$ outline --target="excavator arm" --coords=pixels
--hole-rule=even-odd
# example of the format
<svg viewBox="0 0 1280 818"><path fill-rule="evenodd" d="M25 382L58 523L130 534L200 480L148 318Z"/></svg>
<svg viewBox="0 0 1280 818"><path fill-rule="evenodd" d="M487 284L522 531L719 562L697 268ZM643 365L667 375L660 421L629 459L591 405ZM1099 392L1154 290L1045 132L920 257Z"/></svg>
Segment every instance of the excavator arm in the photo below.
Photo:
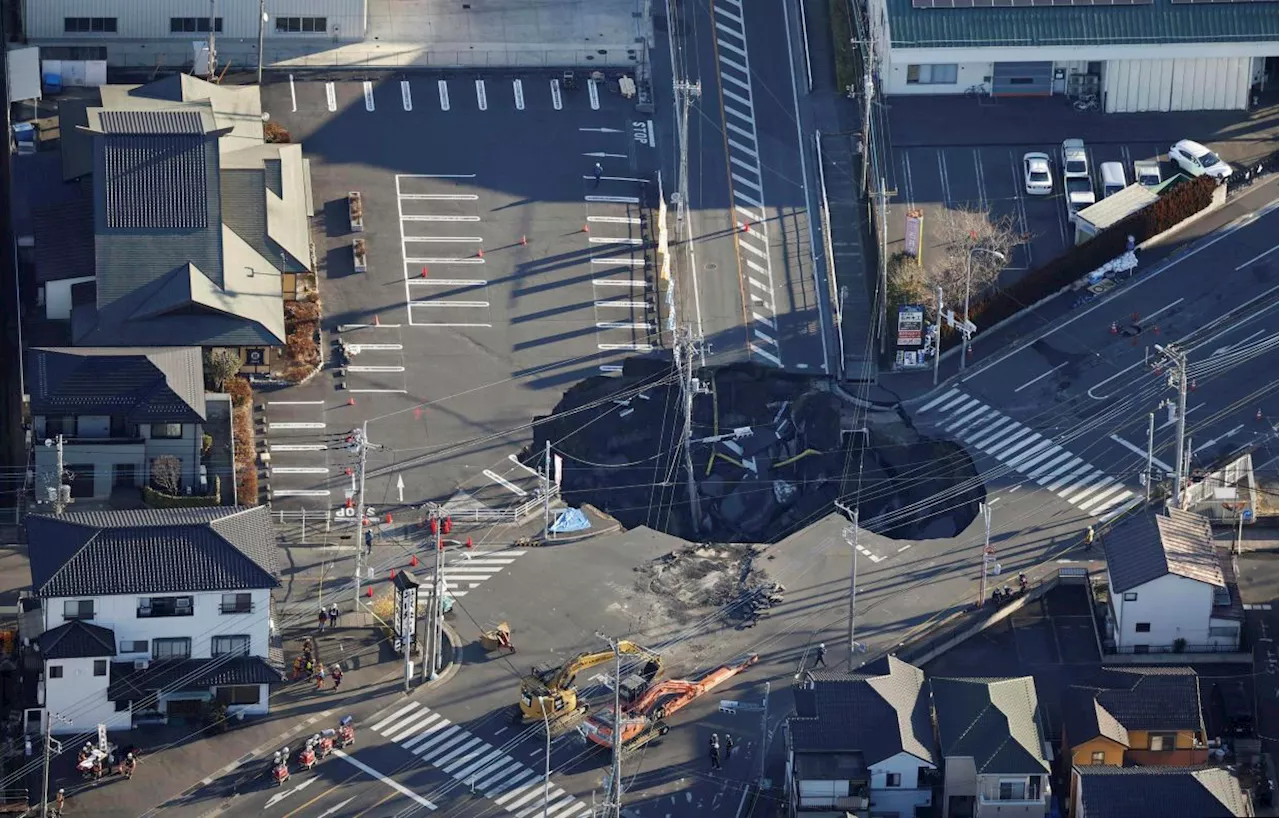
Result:
<svg viewBox="0 0 1280 818"><path fill-rule="evenodd" d="M573 685L575 677L580 672L610 661L614 658L614 652L610 650L594 652L584 652L565 663L547 683L550 690L563 690ZM662 664L661 656L629 640L620 640L618 644L618 654L642 656L649 660L650 677L656 675Z"/></svg>

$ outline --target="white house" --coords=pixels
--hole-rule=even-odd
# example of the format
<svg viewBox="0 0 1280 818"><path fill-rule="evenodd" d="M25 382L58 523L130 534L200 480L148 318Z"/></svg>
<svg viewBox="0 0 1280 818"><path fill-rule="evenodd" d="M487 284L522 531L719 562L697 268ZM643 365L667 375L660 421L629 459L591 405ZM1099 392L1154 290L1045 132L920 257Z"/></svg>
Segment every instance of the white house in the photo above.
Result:
<svg viewBox="0 0 1280 818"><path fill-rule="evenodd" d="M927 693L922 671L890 655L867 666L858 675L810 674L795 688L796 714L788 722L787 776L791 814L849 812L861 815L913 817L917 806L930 806L937 771Z"/></svg>
<svg viewBox="0 0 1280 818"><path fill-rule="evenodd" d="M1039 96L1096 93L1108 112L1245 109L1252 85L1276 83L1276 41L1280 33L1275 7L1267 3L1214 3L1191 0L1121 0L1101 2L1074 0L867 0L868 21L879 57L879 77L883 94L960 94L977 85L997 96Z"/></svg>
<svg viewBox="0 0 1280 818"><path fill-rule="evenodd" d="M1109 596L1107 637L1121 653L1151 653L1177 651L1231 651L1239 648L1243 613L1229 563L1214 548L1210 523L1204 516L1170 507L1131 519L1108 533L1104 540Z"/></svg>
<svg viewBox="0 0 1280 818"><path fill-rule="evenodd" d="M69 513L58 516L29 515L26 521L34 596L39 602L40 634L23 634L42 666L40 700L46 711L58 714L51 732L82 733L104 723L109 729L127 729L139 721L199 717L206 703L224 703L230 713L267 714L271 685L283 681L281 654L271 643L272 589L279 585L274 560L275 544L266 507L213 508Z"/></svg>

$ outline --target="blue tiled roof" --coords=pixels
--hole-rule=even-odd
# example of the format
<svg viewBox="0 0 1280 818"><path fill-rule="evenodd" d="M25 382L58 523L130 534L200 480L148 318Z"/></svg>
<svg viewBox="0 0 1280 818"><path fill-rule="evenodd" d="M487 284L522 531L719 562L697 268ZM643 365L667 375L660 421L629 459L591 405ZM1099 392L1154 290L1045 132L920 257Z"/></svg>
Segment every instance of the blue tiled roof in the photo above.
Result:
<svg viewBox="0 0 1280 818"><path fill-rule="evenodd" d="M1176 3L1160 0L1148 5L915 9L911 0L885 0L892 48L1028 47L1138 44L1275 42L1280 35L1280 16L1273 2Z"/></svg>

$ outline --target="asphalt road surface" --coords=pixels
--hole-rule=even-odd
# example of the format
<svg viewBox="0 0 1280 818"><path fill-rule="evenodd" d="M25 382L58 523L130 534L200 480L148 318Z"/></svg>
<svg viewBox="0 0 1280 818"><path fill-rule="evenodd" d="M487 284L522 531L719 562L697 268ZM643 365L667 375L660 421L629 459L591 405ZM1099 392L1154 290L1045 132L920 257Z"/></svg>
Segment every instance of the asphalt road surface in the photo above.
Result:
<svg viewBox="0 0 1280 818"><path fill-rule="evenodd" d="M576 89L564 86L558 73L417 74L366 82L283 81L264 88L264 104L307 151L325 233L320 287L327 340L347 344L346 367L327 370L307 385L265 395L267 447L272 456L272 506L332 513L346 503L357 457L344 444L349 431L368 421L371 448L365 497L381 519L387 511L417 522L423 500L443 501L461 488L471 504L498 509L529 501L542 483L537 471L514 459L530 438L527 427L534 416L549 412L567 386L587 376L614 374L625 357L655 353L659 344L644 211L655 203L656 127L609 85L580 78ZM363 231L349 225L347 192L360 191L364 207ZM351 252L355 238L367 242L368 270L356 272Z"/></svg>

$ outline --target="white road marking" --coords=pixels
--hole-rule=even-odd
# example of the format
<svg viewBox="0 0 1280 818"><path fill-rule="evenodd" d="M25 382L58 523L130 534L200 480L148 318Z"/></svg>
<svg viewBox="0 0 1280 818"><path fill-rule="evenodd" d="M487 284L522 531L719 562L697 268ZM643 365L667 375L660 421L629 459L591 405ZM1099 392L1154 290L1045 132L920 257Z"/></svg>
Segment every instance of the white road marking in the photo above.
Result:
<svg viewBox="0 0 1280 818"><path fill-rule="evenodd" d="M436 805L395 781L385 776L371 767L353 758L340 749L335 748L333 752L336 756L348 762L353 766L428 809L433 810L437 809Z"/></svg>
<svg viewBox="0 0 1280 818"><path fill-rule="evenodd" d="M606 223L641 224L641 219L637 217L602 216L589 216L587 222Z"/></svg>
<svg viewBox="0 0 1280 818"><path fill-rule="evenodd" d="M344 391L352 393L377 394L406 394L408 390L402 389L361 389L349 388Z"/></svg>
<svg viewBox="0 0 1280 818"><path fill-rule="evenodd" d="M655 134L653 120L647 120L646 126L648 139L648 143L650 147L656 148Z"/></svg>
<svg viewBox="0 0 1280 818"><path fill-rule="evenodd" d="M477 257L410 257L405 259L406 264L422 265L423 264L437 264L441 265L452 264L485 264L485 259ZM385 323L381 326L388 326Z"/></svg>
<svg viewBox="0 0 1280 818"><path fill-rule="evenodd" d="M348 365L345 369L349 372L362 373L398 373L406 371L404 366L378 365L358 366L352 365Z"/></svg>
<svg viewBox="0 0 1280 818"><path fill-rule="evenodd" d="M412 100L410 83L407 79L400 82L400 86L402 97L402 104L405 111L412 111Z"/></svg>
<svg viewBox="0 0 1280 818"><path fill-rule="evenodd" d="M402 238L402 242L406 244L413 243L478 243L482 241L482 237L476 236L424 236L420 237L412 236Z"/></svg>
<svg viewBox="0 0 1280 818"><path fill-rule="evenodd" d="M1121 445L1125 448L1145 459L1148 456L1146 451L1113 433L1110 437L1113 441ZM1172 473L1172 468L1161 460L1153 456L1151 460L1152 464L1158 466L1166 472Z"/></svg>
<svg viewBox="0 0 1280 818"><path fill-rule="evenodd" d="M442 111L449 111L450 109L448 85L446 80L440 79L442 80L438 80L438 86L440 106Z"/></svg>
<svg viewBox="0 0 1280 818"><path fill-rule="evenodd" d="M486 477L520 497L527 496L527 492L491 470L486 469L481 473Z"/></svg>
<svg viewBox="0 0 1280 818"><path fill-rule="evenodd" d="M272 452L321 452L327 449L326 444L272 444L268 443L268 450Z"/></svg>
<svg viewBox="0 0 1280 818"><path fill-rule="evenodd" d="M1068 364L1069 360L1058 365L1018 387L1013 391L1016 393L1020 392L1030 386L1044 378L1047 377Z"/></svg>
<svg viewBox="0 0 1280 818"><path fill-rule="evenodd" d="M595 264L625 266L644 266L644 259L622 258L592 258L591 263Z"/></svg>
<svg viewBox="0 0 1280 818"><path fill-rule="evenodd" d="M326 99L327 107L329 112L336 112L337 109L335 88L333 82L326 82L325 88L326 92Z"/></svg>
<svg viewBox="0 0 1280 818"><path fill-rule="evenodd" d="M599 110L600 108L599 92L597 86L597 81L588 79L588 88L590 103L591 110Z"/></svg>
<svg viewBox="0 0 1280 818"><path fill-rule="evenodd" d="M297 109L297 105L296 92L293 75L289 73L289 80L291 104L291 110L296 113Z"/></svg>
<svg viewBox="0 0 1280 818"><path fill-rule="evenodd" d="M407 222L478 222L482 220L479 216L467 215L408 215L400 217L402 221Z"/></svg>
<svg viewBox="0 0 1280 818"><path fill-rule="evenodd" d="M488 281L479 279L457 279L415 278L409 280L409 283L418 286L444 286L475 287L486 286Z"/></svg>
<svg viewBox="0 0 1280 818"><path fill-rule="evenodd" d="M326 467L302 467L280 466L272 466L268 468L272 474L330 474L330 469Z"/></svg>
<svg viewBox="0 0 1280 818"><path fill-rule="evenodd" d="M372 113L375 109L375 106L373 92L373 85L371 81L363 81L363 91L366 110Z"/></svg>
<svg viewBox="0 0 1280 818"><path fill-rule="evenodd" d="M399 194L398 198L402 200L411 201L474 201L478 200L478 194ZM439 178L473 178L471 177L436 177Z"/></svg>
<svg viewBox="0 0 1280 818"><path fill-rule="evenodd" d="M592 283L596 286L612 286L634 288L640 286L644 286L644 282L630 279L593 279Z"/></svg>
<svg viewBox="0 0 1280 818"><path fill-rule="evenodd" d="M1280 249L1280 244L1263 252L1236 267L1234 271L1238 271L1253 264L1253 263L1266 256Z"/></svg>
<svg viewBox="0 0 1280 818"><path fill-rule="evenodd" d="M417 301L413 302L413 306L422 307L448 307L471 308L488 308L491 302L485 301L466 301L444 300L436 300L434 301Z"/></svg>
<svg viewBox="0 0 1280 818"><path fill-rule="evenodd" d="M648 307L648 303L643 301L595 301L594 306L598 308L613 308L636 309L643 309Z"/></svg>
<svg viewBox="0 0 1280 818"><path fill-rule="evenodd" d="M636 246L643 244L643 239L636 238L616 237L603 237L591 236L588 241L593 244L623 245Z"/></svg>
<svg viewBox="0 0 1280 818"><path fill-rule="evenodd" d="M479 110L483 111L487 110L487 95L485 83L484 79L477 79L475 83L477 102Z"/></svg>
<svg viewBox="0 0 1280 818"><path fill-rule="evenodd" d="M563 104L560 84L560 80L556 79L551 79L550 85L553 107L556 110L562 110Z"/></svg>
<svg viewBox="0 0 1280 818"><path fill-rule="evenodd" d="M268 429L291 430L304 430L325 429L327 425L323 422L268 422Z"/></svg>
<svg viewBox="0 0 1280 818"><path fill-rule="evenodd" d="M269 492L272 497L327 497L331 494L329 490L305 490L283 489L274 489Z"/></svg>
<svg viewBox="0 0 1280 818"><path fill-rule="evenodd" d="M1148 315L1140 320L1144 323L1148 321L1176 306L1185 300L1185 298L1180 298Z"/></svg>
<svg viewBox="0 0 1280 818"><path fill-rule="evenodd" d="M606 351L651 351L653 347L649 344L597 344L599 350Z"/></svg>
<svg viewBox="0 0 1280 818"><path fill-rule="evenodd" d="M283 401L269 400L266 404L271 405L324 405L324 401L293 401L289 400Z"/></svg>
<svg viewBox="0 0 1280 818"><path fill-rule="evenodd" d="M515 104L517 109L523 111L525 108L525 101L521 78L512 80Z"/></svg>

